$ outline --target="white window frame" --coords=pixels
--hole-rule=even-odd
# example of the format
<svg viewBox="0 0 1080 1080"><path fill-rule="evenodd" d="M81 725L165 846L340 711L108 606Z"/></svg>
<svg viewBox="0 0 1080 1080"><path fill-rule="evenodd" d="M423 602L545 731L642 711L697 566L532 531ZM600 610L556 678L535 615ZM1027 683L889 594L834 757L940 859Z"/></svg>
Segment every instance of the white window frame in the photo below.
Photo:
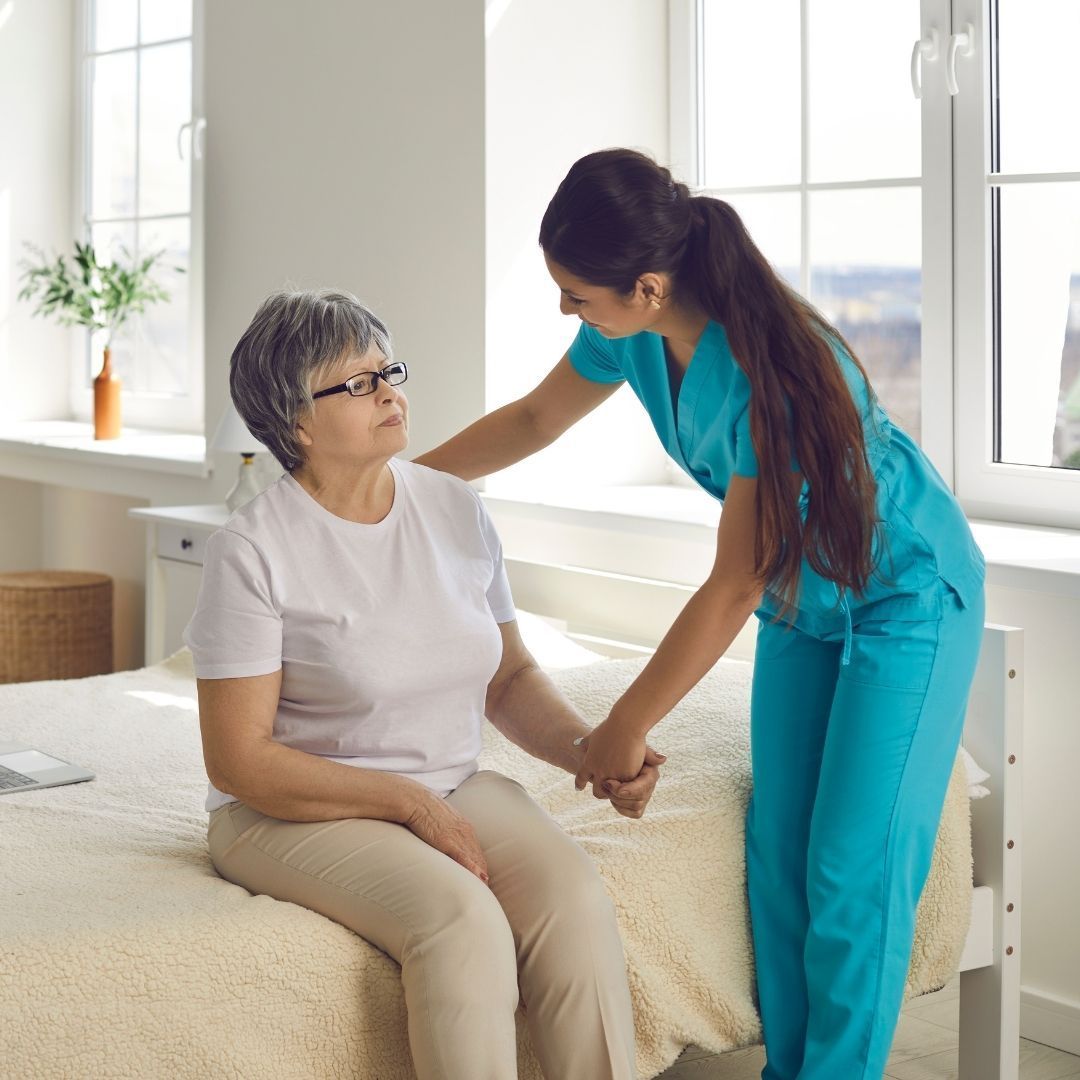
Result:
<svg viewBox="0 0 1080 1080"><path fill-rule="evenodd" d="M974 30L974 54L957 60L956 76L959 92L954 99L955 117L956 204L955 213L957 264L956 286L957 396L956 423L957 493L971 516L1080 529L1080 471L995 462L993 351L993 254L991 246L992 190L1003 185L1053 180L1080 181L1080 173L1048 173L1029 176L1009 175L991 172L991 126L988 100L991 56L986 44L990 39L990 0L954 0L954 32L970 24Z"/></svg>
<svg viewBox="0 0 1080 1080"><path fill-rule="evenodd" d="M191 159L191 191L190 216L190 263L187 269L189 296L189 392L182 395L155 393L121 389L124 427L202 433L204 429L204 161L206 140L204 130L196 137L197 128L204 129L204 49L205 33L204 0L192 0L192 108L186 143ZM88 237L90 109L88 47L92 0L76 0L74 36L73 149L74 172L72 218L75 236ZM93 384L87 379L88 333L80 328L73 331L71 351L70 405L74 419L87 421L93 417ZM91 367L98 367L99 361L93 357Z"/></svg>
<svg viewBox="0 0 1080 1080"><path fill-rule="evenodd" d="M919 63L922 122L922 355L921 372L922 446L970 516L1080 528L1080 472L993 463L994 432L989 239L990 188L994 178L989 176L989 116L985 106L989 58L984 47L990 0L921 0L919 33L928 43L936 32L937 55ZM702 190L700 151L702 127L700 0L670 0L670 158L674 172ZM801 0L803 77L801 101L803 164L801 184L738 191L799 191L802 199L801 285L805 293L809 286L809 193L817 189L885 186L873 181L844 184L807 183L808 114L806 88L807 0ZM975 27L975 54L955 62L960 93L953 98L945 85L950 35L970 21Z"/></svg>

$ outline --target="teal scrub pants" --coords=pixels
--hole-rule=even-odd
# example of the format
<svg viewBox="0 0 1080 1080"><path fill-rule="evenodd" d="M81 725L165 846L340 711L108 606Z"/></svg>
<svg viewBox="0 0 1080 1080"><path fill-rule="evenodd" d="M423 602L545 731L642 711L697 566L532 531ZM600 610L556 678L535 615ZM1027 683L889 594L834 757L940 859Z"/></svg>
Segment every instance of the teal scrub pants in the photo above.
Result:
<svg viewBox="0 0 1080 1080"><path fill-rule="evenodd" d="M751 728L753 792L747 815L747 874L759 997L767 1060L762 1080L879 1080L884 1071L901 1006L913 939L916 907L929 871L944 799L962 732L966 704L982 637L984 606L981 596L967 606L938 578L943 600L941 618L913 622L875 618L873 605L851 611L850 654L844 664L844 630L815 634L761 618L753 679Z"/></svg>

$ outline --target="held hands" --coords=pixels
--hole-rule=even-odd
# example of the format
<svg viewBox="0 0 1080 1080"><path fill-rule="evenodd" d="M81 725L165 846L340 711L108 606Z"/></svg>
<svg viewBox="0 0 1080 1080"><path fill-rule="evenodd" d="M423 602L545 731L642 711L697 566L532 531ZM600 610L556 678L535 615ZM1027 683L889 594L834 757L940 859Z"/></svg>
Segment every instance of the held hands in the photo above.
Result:
<svg viewBox="0 0 1080 1080"><path fill-rule="evenodd" d="M641 819L659 778L659 768L667 759L647 745L643 737L632 735L614 728L609 719L574 743L586 752L575 778L576 789L583 790L591 781L595 798L609 799L620 815Z"/></svg>

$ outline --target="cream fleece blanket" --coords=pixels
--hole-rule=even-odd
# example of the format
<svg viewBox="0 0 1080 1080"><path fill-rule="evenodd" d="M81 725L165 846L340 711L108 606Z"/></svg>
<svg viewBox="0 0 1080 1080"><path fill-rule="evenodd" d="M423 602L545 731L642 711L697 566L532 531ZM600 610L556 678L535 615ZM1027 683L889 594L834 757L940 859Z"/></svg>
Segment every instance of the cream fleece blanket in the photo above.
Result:
<svg viewBox="0 0 1080 1080"><path fill-rule="evenodd" d="M88 679L0 687L0 738L26 742L95 770L93 782L0 797L0 1072L25 1078L309 1080L344 1077L384 1080L412 1079L398 969L391 960L348 930L304 909L247 892L216 877L206 854L203 774L190 657L182 653L153 668ZM669 761L647 818L630 822L574 787L566 775L528 757L490 730L483 765L517 777L596 859L613 898L623 933L637 1025L639 1077L654 1077L690 1042L718 1052L759 1039L744 887L743 816L748 790L748 665L723 661L653 735ZM971 879L970 824L964 777L954 771L932 874L921 907L908 995L939 988L955 971L969 923ZM554 673L558 683L594 723L643 665L642 660L604 662ZM520 1027L520 1078L540 1078L524 1029Z"/></svg>

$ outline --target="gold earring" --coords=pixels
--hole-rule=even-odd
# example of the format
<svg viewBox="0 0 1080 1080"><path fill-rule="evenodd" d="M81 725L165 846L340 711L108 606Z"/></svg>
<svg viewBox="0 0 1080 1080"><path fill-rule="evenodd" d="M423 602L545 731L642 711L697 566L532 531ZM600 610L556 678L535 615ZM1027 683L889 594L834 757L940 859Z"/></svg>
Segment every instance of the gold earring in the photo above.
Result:
<svg viewBox="0 0 1080 1080"><path fill-rule="evenodd" d="M651 307L655 309L660 309L661 305L656 299L652 299L650 302Z"/></svg>

